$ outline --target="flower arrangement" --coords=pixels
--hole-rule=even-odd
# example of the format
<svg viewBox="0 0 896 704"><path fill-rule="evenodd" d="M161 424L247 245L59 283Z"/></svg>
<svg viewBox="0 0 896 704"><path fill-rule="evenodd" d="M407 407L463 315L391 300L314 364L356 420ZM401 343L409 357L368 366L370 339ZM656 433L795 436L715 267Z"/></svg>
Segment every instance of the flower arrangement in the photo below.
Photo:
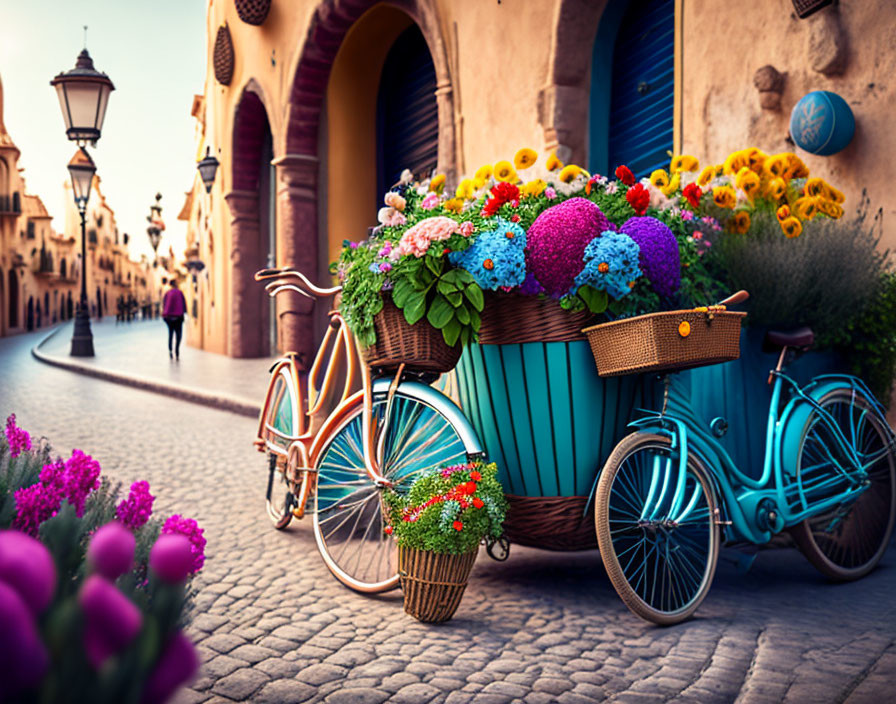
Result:
<svg viewBox="0 0 896 704"><path fill-rule="evenodd" d="M499 538L507 506L502 487L496 477L497 465L473 462L430 470L416 479L406 495L401 495L393 491L384 493L387 515L386 533L391 534L400 547L457 555L471 552L484 537Z"/></svg>
<svg viewBox="0 0 896 704"><path fill-rule="evenodd" d="M101 475L100 463L78 449L66 460L52 459L49 446L42 439L33 449L30 435L9 416L4 439L0 439L0 620L5 624L0 633L0 699L66 702L110 701L133 702L163 702L196 673L199 663L194 647L181 631L191 577L203 566L205 540L196 522L173 515L163 524L152 516L153 496L147 481L133 483L126 498L118 502L118 489Z"/></svg>

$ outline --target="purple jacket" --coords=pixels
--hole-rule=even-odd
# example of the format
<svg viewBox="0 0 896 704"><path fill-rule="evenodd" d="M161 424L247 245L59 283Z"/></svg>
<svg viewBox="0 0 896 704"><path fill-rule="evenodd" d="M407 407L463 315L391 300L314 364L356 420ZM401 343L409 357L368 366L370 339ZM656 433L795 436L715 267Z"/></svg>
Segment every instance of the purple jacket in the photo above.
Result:
<svg viewBox="0 0 896 704"><path fill-rule="evenodd" d="M184 295L179 289L171 288L166 293L163 300L163 309L162 313L163 317L183 317L186 312L186 303Z"/></svg>

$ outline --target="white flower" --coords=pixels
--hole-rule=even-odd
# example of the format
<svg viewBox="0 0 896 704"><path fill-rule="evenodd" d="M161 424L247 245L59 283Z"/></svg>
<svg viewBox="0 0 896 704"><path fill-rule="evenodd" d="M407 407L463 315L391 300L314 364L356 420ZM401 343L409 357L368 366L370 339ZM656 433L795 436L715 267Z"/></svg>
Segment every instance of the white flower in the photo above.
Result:
<svg viewBox="0 0 896 704"><path fill-rule="evenodd" d="M618 191L618 187L617 182L613 181L608 183L605 187L605 192L610 195L614 194Z"/></svg>
<svg viewBox="0 0 896 704"><path fill-rule="evenodd" d="M413 181L413 175L410 169L404 169L400 175L399 184L407 184Z"/></svg>

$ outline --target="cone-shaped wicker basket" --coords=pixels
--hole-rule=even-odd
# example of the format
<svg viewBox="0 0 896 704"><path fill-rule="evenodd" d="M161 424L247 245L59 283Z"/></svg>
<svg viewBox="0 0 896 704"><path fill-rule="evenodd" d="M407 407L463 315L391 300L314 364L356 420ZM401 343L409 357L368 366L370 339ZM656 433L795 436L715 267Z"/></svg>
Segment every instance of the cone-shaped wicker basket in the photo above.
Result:
<svg viewBox="0 0 896 704"><path fill-rule="evenodd" d="M451 619L456 611L466 588L468 578L478 554L478 547L473 551L458 555L438 553L398 546L398 567L401 585L404 595L404 607L406 612L421 622L434 623L443 622Z"/></svg>

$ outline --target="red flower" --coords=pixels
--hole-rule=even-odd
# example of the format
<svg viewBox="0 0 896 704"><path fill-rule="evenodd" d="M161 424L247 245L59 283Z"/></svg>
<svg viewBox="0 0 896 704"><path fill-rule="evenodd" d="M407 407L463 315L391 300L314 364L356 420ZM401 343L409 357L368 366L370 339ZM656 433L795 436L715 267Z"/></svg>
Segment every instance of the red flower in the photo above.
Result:
<svg viewBox="0 0 896 704"><path fill-rule="evenodd" d="M470 476L471 480L475 481L479 481L481 478L481 473L478 471L474 470L470 472Z"/></svg>
<svg viewBox="0 0 896 704"><path fill-rule="evenodd" d="M472 495L477 490L477 484L473 480L465 484L465 494Z"/></svg>
<svg viewBox="0 0 896 704"><path fill-rule="evenodd" d="M393 528L391 525L387 525L384 530L386 534L391 535L393 532Z"/></svg>
<svg viewBox="0 0 896 704"><path fill-rule="evenodd" d="M510 219L511 219L512 222L516 222L515 223L520 221L520 216L517 214L513 214Z"/></svg>
<svg viewBox="0 0 896 704"><path fill-rule="evenodd" d="M463 528L463 523L460 521L457 521L457 520L453 522L453 528L457 531L461 531Z"/></svg>
<svg viewBox="0 0 896 704"><path fill-rule="evenodd" d="M638 183L629 189L626 193L626 199L635 211L638 216L643 215L649 205L650 195L646 188L642 184Z"/></svg>
<svg viewBox="0 0 896 704"><path fill-rule="evenodd" d="M615 173L616 178L620 180L625 186L633 186L635 182L634 176L631 170L625 165L621 165L616 168Z"/></svg>
<svg viewBox="0 0 896 704"><path fill-rule="evenodd" d="M505 182L499 182L489 190L495 198L498 199L502 204L507 202L518 201L520 193L519 189L517 185Z"/></svg>
<svg viewBox="0 0 896 704"><path fill-rule="evenodd" d="M474 497L473 502L473 506L478 509L483 507L484 503L482 499L478 497Z"/></svg>
<svg viewBox="0 0 896 704"><path fill-rule="evenodd" d="M480 214L484 217L490 217L496 215L500 207L503 203L495 198L490 198L485 204Z"/></svg>
<svg viewBox="0 0 896 704"><path fill-rule="evenodd" d="M699 206L699 202L703 195L703 193L699 186L694 183L689 183L683 190L682 194L695 211Z"/></svg>

